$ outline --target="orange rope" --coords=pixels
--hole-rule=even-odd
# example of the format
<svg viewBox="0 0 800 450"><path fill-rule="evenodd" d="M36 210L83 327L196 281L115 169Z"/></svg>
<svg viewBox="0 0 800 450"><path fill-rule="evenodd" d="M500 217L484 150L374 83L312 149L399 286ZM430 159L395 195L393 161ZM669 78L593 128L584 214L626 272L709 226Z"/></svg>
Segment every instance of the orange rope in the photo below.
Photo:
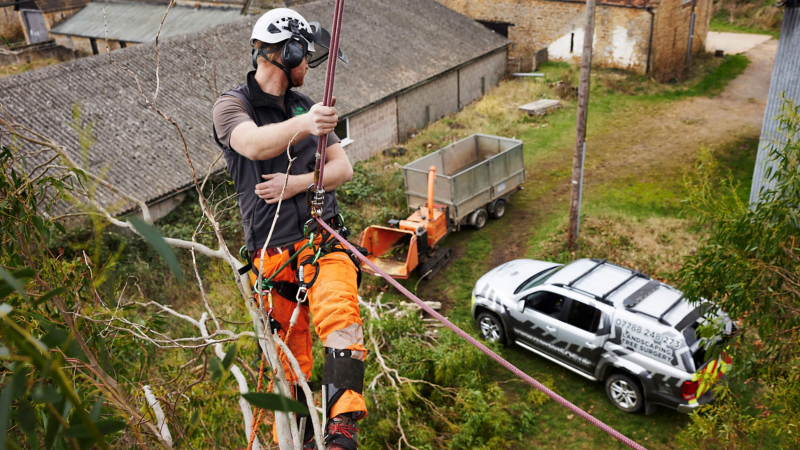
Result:
<svg viewBox="0 0 800 450"><path fill-rule="evenodd" d="M252 450L256 433L263 417L265 409L256 408L258 414L252 424L249 442L248 445L247 450ZM256 392L261 392L262 380L263 380L266 356L264 352L262 352L259 374ZM290 325L282 341L288 345L288 340L291 334L294 325ZM269 314L266 308L266 304L261 296L257 294L259 300L265 311L265 315L269 322ZM274 387L274 375L272 376L266 391L271 392ZM277 347L279 359L282 359L283 354L282 349ZM269 323L267 323L267 328L269 328ZM292 397L294 397L294 393L292 391Z"/></svg>

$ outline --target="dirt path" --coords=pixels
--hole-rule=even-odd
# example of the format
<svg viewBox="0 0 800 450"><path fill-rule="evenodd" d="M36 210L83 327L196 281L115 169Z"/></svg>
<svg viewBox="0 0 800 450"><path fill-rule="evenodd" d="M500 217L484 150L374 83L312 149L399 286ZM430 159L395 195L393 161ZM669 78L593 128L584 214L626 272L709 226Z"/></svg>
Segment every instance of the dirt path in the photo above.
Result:
<svg viewBox="0 0 800 450"><path fill-rule="evenodd" d="M761 127L777 45L777 39L762 43L745 53L752 61L744 73L729 83L722 94L714 98L696 97L660 106L651 114L642 114L618 128L601 135L593 135L590 128L587 140L587 149L585 182L587 191L597 186L613 182L617 179L640 175L642 182L647 182L647 174L657 170L678 170L692 164L702 146L710 146L733 141L745 136L758 136ZM489 258L493 266L525 255L527 238L534 228L532 220L540 219L559 205L566 205L570 196L569 177L565 179L542 197L544 201L530 200L520 207L526 211L526 220L515 220L507 225L512 233L503 233ZM559 169L570 169L572 149L565 149L557 165Z"/></svg>

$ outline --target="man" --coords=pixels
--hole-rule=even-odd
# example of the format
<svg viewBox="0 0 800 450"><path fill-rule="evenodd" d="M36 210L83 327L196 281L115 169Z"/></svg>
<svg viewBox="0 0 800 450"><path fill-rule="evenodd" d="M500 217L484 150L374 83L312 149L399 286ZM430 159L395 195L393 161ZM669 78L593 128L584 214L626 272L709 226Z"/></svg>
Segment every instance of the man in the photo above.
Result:
<svg viewBox="0 0 800 450"><path fill-rule="evenodd" d="M272 318L280 324L279 335L285 338L293 310L301 307L300 316L289 337L288 345L308 378L313 367L309 312L313 314L315 330L322 341L326 355L323 384L326 388L328 422L325 426L326 444L333 450L357 450L357 421L366 416L366 406L362 396L365 351L357 293L358 268L347 252L337 245L314 261L315 250L334 239L315 225L306 202L306 190L314 182L315 157L319 136L328 135L324 177L324 203L322 218L335 227L341 225L334 190L352 178L352 167L334 131L338 118L335 108L316 104L307 96L290 89L302 86L307 70L325 59L331 37L317 24L309 23L298 13L285 7L269 11L258 20L252 32L253 62L256 70L248 73L246 82L222 95L213 108L214 135L225 156L228 171L234 181L243 221L247 249L253 257L251 278L255 281L263 263L263 277L267 278L299 250L299 255L270 281L269 286L258 286L272 295ZM275 214L288 167L287 146L293 160L278 220L265 254L261 253ZM307 426L303 448L315 448L312 428ZM315 248L301 248L309 241L304 232L305 225L314 233ZM294 372L284 359L284 367L289 381L295 381ZM304 292L297 282L311 283L304 303ZM302 390L296 389L295 395L304 402ZM298 280L298 268L304 269L303 280Z"/></svg>

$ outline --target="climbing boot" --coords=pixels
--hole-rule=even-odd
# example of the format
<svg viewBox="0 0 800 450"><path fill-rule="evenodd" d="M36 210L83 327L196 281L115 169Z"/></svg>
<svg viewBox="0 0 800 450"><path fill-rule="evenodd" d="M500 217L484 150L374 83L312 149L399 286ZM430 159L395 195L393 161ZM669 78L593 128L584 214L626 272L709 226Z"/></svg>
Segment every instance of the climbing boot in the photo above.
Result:
<svg viewBox="0 0 800 450"><path fill-rule="evenodd" d="M329 450L358 450L358 439L357 441L358 425L357 421L353 419L351 413L344 413L336 416L328 421L326 429L325 443Z"/></svg>

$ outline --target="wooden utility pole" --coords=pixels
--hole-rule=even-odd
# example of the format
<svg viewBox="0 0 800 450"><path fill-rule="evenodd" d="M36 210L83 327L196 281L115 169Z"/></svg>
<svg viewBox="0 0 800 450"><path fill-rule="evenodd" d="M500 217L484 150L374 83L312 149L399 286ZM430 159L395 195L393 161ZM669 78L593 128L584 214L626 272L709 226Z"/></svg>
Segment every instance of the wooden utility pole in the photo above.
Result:
<svg viewBox="0 0 800 450"><path fill-rule="evenodd" d="M584 41L582 54L577 115L576 139L574 153L570 210L570 220L568 234L568 247L571 251L577 248L580 193L582 181L583 159L584 146L586 134L587 112L588 108L593 39L596 4L596 0L586 0L586 20L584 32Z"/></svg>

